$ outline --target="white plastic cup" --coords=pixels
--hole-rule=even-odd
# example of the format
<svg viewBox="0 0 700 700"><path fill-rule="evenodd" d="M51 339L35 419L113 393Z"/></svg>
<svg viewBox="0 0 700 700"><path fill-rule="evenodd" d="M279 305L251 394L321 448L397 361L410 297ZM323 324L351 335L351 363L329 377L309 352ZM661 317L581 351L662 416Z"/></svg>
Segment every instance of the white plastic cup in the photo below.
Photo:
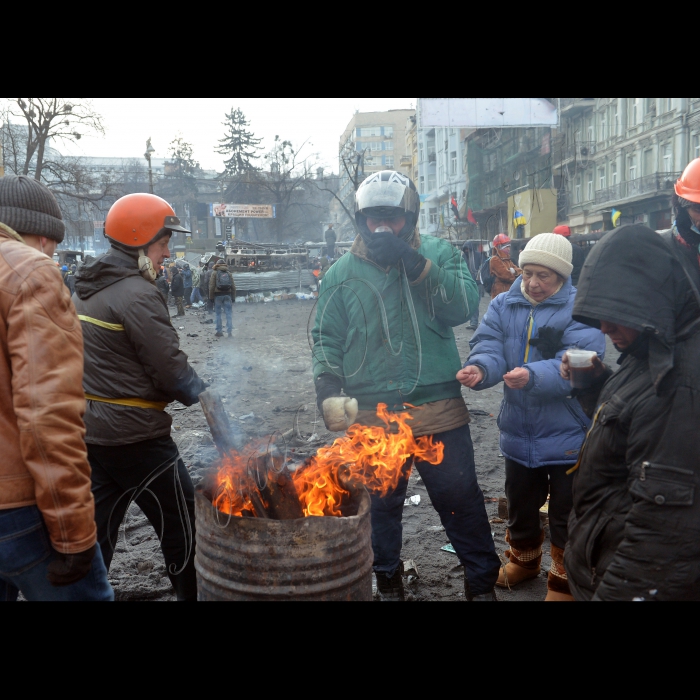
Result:
<svg viewBox="0 0 700 700"><path fill-rule="evenodd" d="M567 351L570 373L570 381L572 388L581 389L589 388L592 384L594 379L593 375L594 371L593 358L598 354L594 351L589 351L576 348L572 348Z"/></svg>

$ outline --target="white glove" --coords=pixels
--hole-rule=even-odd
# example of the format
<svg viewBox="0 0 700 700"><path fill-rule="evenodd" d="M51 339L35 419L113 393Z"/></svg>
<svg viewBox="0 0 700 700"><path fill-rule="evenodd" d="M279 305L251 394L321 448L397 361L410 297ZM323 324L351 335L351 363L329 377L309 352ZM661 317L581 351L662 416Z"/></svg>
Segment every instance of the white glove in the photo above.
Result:
<svg viewBox="0 0 700 700"><path fill-rule="evenodd" d="M348 427L354 423L358 413L358 403L356 399L344 397L332 397L324 400L322 405L324 421L328 430L335 432L345 431Z"/></svg>

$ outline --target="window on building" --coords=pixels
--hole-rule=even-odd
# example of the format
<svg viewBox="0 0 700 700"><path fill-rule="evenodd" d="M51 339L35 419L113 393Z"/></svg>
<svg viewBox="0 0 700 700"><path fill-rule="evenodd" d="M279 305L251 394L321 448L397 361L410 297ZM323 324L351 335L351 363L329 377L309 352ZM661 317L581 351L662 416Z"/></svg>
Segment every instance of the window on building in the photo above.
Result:
<svg viewBox="0 0 700 700"><path fill-rule="evenodd" d="M381 127L363 127L358 129L358 137L372 137L381 135Z"/></svg>
<svg viewBox="0 0 700 700"><path fill-rule="evenodd" d="M436 182L435 175L433 174L429 174L428 177L428 192L431 192L436 189Z"/></svg>
<svg viewBox="0 0 700 700"><path fill-rule="evenodd" d="M419 162L423 162L425 160L424 155L424 148L422 143L420 143L418 148L419 154Z"/></svg>
<svg viewBox="0 0 700 700"><path fill-rule="evenodd" d="M641 112L640 98L630 98L630 126L634 126L638 124L641 116L640 112Z"/></svg>
<svg viewBox="0 0 700 700"><path fill-rule="evenodd" d="M604 114L602 114L600 120L600 140L604 141L608 138L607 127L607 116Z"/></svg>
<svg viewBox="0 0 700 700"><path fill-rule="evenodd" d="M387 137L392 138L393 136L393 127L391 126L388 126L384 127L384 135Z"/></svg>
<svg viewBox="0 0 700 700"><path fill-rule="evenodd" d="M589 201L594 198L594 183L593 176L592 172L588 175L587 188L587 200Z"/></svg>
<svg viewBox="0 0 700 700"><path fill-rule="evenodd" d="M637 175L637 160L636 155L628 156L628 180L632 180L636 179Z"/></svg>
<svg viewBox="0 0 700 700"><path fill-rule="evenodd" d="M587 140L592 143L595 139L594 138L594 127L592 123L590 123L587 128Z"/></svg>
<svg viewBox="0 0 700 700"><path fill-rule="evenodd" d="M582 200L582 191L581 180L579 176L575 182L574 200L576 204L580 204Z"/></svg>
<svg viewBox="0 0 700 700"><path fill-rule="evenodd" d="M452 151L450 157L450 175L456 175L458 171L457 155L457 151Z"/></svg>
<svg viewBox="0 0 700 700"><path fill-rule="evenodd" d="M697 134L692 137L693 150L694 158L700 158L700 135Z"/></svg>
<svg viewBox="0 0 700 700"><path fill-rule="evenodd" d="M599 189L601 190L605 189L606 185L606 177L605 168L599 168L598 171Z"/></svg>
<svg viewBox="0 0 700 700"><path fill-rule="evenodd" d="M441 159L438 170L438 185L441 186L445 181L445 166Z"/></svg>
<svg viewBox="0 0 700 700"><path fill-rule="evenodd" d="M612 131L613 135L618 136L620 133L619 108L617 102L616 102L613 108L613 118Z"/></svg>
<svg viewBox="0 0 700 700"><path fill-rule="evenodd" d="M438 222L438 212L437 207L433 207L429 208L429 220L430 224L437 224Z"/></svg>
<svg viewBox="0 0 700 700"><path fill-rule="evenodd" d="M648 149L644 151L643 158L643 174L644 176L652 174L654 171L653 157L653 153L652 149Z"/></svg>
<svg viewBox="0 0 700 700"><path fill-rule="evenodd" d="M668 112L672 111L673 107L673 98L664 98L665 102L665 111Z"/></svg>
<svg viewBox="0 0 700 700"><path fill-rule="evenodd" d="M393 167L394 163L394 157L392 156L385 156L385 165L391 167Z"/></svg>
<svg viewBox="0 0 700 700"><path fill-rule="evenodd" d="M662 152L663 170L666 174L672 172L673 166L673 155L672 148L671 144L665 144L662 148Z"/></svg>
<svg viewBox="0 0 700 700"><path fill-rule="evenodd" d="M421 211L420 214L420 225L422 229L425 229L426 223L425 215L425 211Z"/></svg>
<svg viewBox="0 0 700 700"><path fill-rule="evenodd" d="M426 194L425 187L425 178L424 176L420 176L419 181L419 194Z"/></svg>
<svg viewBox="0 0 700 700"><path fill-rule="evenodd" d="M612 163L610 167L611 186L615 186L618 182L617 164L616 163Z"/></svg>
<svg viewBox="0 0 700 700"><path fill-rule="evenodd" d="M384 150L391 151L395 150L394 149L394 145L393 141L387 141L385 142L384 143Z"/></svg>

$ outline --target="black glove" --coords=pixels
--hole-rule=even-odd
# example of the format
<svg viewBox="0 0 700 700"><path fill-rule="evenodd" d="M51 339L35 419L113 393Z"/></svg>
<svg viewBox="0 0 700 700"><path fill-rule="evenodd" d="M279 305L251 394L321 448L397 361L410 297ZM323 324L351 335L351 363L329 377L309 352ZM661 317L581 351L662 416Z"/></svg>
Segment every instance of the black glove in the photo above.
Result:
<svg viewBox="0 0 700 700"><path fill-rule="evenodd" d="M406 242L389 232L377 232L372 235L367 244L371 256L381 267L392 267L398 265L399 259L403 261L408 279L412 282L416 280L423 271L427 262L426 258L409 246Z"/></svg>
<svg viewBox="0 0 700 700"><path fill-rule="evenodd" d="M340 378L335 375L324 373L319 376L315 381L315 385L317 397L317 404L320 412L323 414L322 403L328 398L341 396L342 383Z"/></svg>
<svg viewBox="0 0 700 700"><path fill-rule="evenodd" d="M83 579L89 573L97 548L97 544L88 550L77 554L63 554L56 552L56 559L47 566L47 577L52 586L58 587L67 586L75 583Z"/></svg>
<svg viewBox="0 0 700 700"><path fill-rule="evenodd" d="M530 345L539 349L544 360L554 359L556 355L563 347L561 343L564 331L544 326L538 330L538 337L530 339Z"/></svg>

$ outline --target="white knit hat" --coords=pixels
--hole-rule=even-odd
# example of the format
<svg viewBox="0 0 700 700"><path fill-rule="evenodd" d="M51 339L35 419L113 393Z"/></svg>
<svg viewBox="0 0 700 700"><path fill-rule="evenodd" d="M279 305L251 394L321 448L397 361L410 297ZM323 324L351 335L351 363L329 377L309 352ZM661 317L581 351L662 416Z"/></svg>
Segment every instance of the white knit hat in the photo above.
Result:
<svg viewBox="0 0 700 700"><path fill-rule="evenodd" d="M518 264L521 268L527 264L534 264L543 266L551 269L566 279L571 275L573 268L572 261L572 246L566 237L551 233L544 233L536 236L530 240L523 251L519 254Z"/></svg>

